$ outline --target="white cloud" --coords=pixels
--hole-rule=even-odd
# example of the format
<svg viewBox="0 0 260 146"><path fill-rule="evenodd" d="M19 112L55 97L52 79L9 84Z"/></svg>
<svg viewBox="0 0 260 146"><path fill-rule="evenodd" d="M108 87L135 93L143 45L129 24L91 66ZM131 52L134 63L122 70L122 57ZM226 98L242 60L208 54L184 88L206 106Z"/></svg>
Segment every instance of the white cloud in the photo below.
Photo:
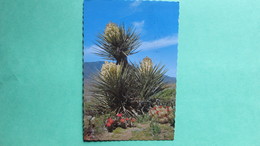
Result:
<svg viewBox="0 0 260 146"><path fill-rule="evenodd" d="M142 21L136 22L134 22L132 23L137 32L140 32L138 33L142 32L144 25L145 21L143 19Z"/></svg>
<svg viewBox="0 0 260 146"><path fill-rule="evenodd" d="M141 46L139 48L141 51L152 50L161 48L170 46L178 44L178 39L177 35L171 35L173 36L169 36L161 38L156 40L143 42Z"/></svg>
<svg viewBox="0 0 260 146"><path fill-rule="evenodd" d="M84 48L84 54L93 54L95 49L97 46L95 45L91 45L93 46L85 47Z"/></svg>
<svg viewBox="0 0 260 146"><path fill-rule="evenodd" d="M141 3L143 1L139 0L137 0L133 2L130 4L130 7L138 7Z"/></svg>

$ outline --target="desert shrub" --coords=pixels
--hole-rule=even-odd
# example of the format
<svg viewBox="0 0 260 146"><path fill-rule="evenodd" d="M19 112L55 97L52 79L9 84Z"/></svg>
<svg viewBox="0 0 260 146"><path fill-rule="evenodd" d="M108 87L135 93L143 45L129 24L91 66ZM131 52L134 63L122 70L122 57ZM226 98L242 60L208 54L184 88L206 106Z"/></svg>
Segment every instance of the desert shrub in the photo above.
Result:
<svg viewBox="0 0 260 146"><path fill-rule="evenodd" d="M89 116L85 116L84 119L84 131L85 135L97 135L103 133L105 127L104 124L109 116L111 115L109 114L103 114L105 115Z"/></svg>
<svg viewBox="0 0 260 146"><path fill-rule="evenodd" d="M92 101L86 101L88 102L84 102L84 112L86 115L90 115L93 116L98 114L99 113L101 112L98 110L99 109L93 106L94 102ZM104 114L106 113L101 113Z"/></svg>
<svg viewBox="0 0 260 146"><path fill-rule="evenodd" d="M140 123L145 123L151 120L151 117L147 114L143 114L145 115L139 115L137 118L137 122Z"/></svg>
<svg viewBox="0 0 260 146"><path fill-rule="evenodd" d="M115 134L122 134L124 130L123 128L119 127L118 127L112 132Z"/></svg>
<svg viewBox="0 0 260 146"><path fill-rule="evenodd" d="M159 124L157 122L151 121L150 125L150 129L153 136L158 136L161 132L161 130Z"/></svg>
<svg viewBox="0 0 260 146"><path fill-rule="evenodd" d="M132 137L128 140L153 140L153 136L151 132L150 128L145 128L147 129L144 129L140 131L134 131L130 132L132 133Z"/></svg>
<svg viewBox="0 0 260 146"><path fill-rule="evenodd" d="M163 90L157 94L154 95L153 98L164 100L166 101L173 100L175 96L176 92L175 88L167 88Z"/></svg>
<svg viewBox="0 0 260 146"><path fill-rule="evenodd" d="M176 93L176 89L171 87L167 87L169 88L166 88L160 92L159 92L152 97L152 99L154 99L157 103L157 104L170 106L174 106L175 104L174 105Z"/></svg>
<svg viewBox="0 0 260 146"><path fill-rule="evenodd" d="M172 140L173 138L173 127L169 126L169 124L160 124L155 121L151 121L148 128L143 129L139 130L133 130L132 133L132 138L131 136L130 140L167 140ZM141 126L140 128L142 128Z"/></svg>
<svg viewBox="0 0 260 146"><path fill-rule="evenodd" d="M93 120L95 134L101 134L103 131L104 127L104 123L103 118L95 118L94 121Z"/></svg>
<svg viewBox="0 0 260 146"><path fill-rule="evenodd" d="M173 131L174 128L173 127L168 125L169 124L160 124L161 134L160 134L162 139L167 140L165 139L170 140L172 140L174 135L174 129Z"/></svg>

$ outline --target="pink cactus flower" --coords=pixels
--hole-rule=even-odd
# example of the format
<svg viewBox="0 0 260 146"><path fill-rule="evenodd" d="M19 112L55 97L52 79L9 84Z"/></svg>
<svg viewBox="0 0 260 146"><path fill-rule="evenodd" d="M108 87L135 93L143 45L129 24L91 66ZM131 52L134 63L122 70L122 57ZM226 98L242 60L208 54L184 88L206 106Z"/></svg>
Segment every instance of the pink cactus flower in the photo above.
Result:
<svg viewBox="0 0 260 146"><path fill-rule="evenodd" d="M115 116L119 117L123 117L121 116L124 114L120 113Z"/></svg>

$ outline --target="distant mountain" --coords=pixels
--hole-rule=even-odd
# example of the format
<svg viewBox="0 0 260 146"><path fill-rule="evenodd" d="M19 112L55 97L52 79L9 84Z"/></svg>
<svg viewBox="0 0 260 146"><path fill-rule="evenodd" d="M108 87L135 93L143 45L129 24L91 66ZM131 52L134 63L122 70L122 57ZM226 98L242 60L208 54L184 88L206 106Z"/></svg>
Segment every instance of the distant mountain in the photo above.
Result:
<svg viewBox="0 0 260 146"><path fill-rule="evenodd" d="M101 70L102 66L104 63L104 61L99 61L95 62L84 62L84 70L83 68L84 74L84 78L90 79L89 78L94 74L95 74Z"/></svg>
<svg viewBox="0 0 260 146"><path fill-rule="evenodd" d="M87 80L89 80L93 74L97 74L101 69L103 64L104 64L104 61L99 61L95 62L85 62L84 65L84 78ZM169 84L173 84L176 83L176 78L174 77L172 77L165 75L165 79L164 82Z"/></svg>
<svg viewBox="0 0 260 146"><path fill-rule="evenodd" d="M165 76L164 82L167 83L172 84L176 83L176 78L175 77L171 77L166 75Z"/></svg>

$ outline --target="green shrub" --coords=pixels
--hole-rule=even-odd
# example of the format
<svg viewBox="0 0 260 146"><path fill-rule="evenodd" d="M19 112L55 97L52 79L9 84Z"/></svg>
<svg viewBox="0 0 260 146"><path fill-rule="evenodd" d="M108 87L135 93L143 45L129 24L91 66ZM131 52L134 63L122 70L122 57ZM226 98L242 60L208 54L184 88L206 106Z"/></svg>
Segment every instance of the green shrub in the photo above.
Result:
<svg viewBox="0 0 260 146"><path fill-rule="evenodd" d="M137 122L140 123L145 123L151 120L150 116L147 114L143 114L145 115L139 115L137 118Z"/></svg>
<svg viewBox="0 0 260 146"><path fill-rule="evenodd" d="M124 132L124 129L120 127L116 128L113 132L115 134L120 134Z"/></svg>
<svg viewBox="0 0 260 146"><path fill-rule="evenodd" d="M151 121L150 125L150 129L153 136L158 136L161 132L161 130L159 124L153 121Z"/></svg>
<svg viewBox="0 0 260 146"><path fill-rule="evenodd" d="M153 140L153 137L151 133L149 128L145 129L141 131L132 131L132 137L128 140Z"/></svg>
<svg viewBox="0 0 260 146"><path fill-rule="evenodd" d="M94 117L96 116L94 116L90 121L87 116L84 119L84 128L85 130L89 129L93 129L94 131L94 133L95 135L100 134L104 132L104 124L106 120L110 115L108 114L104 114L104 115Z"/></svg>
<svg viewBox="0 0 260 146"><path fill-rule="evenodd" d="M167 88L162 91L153 96L154 99L159 99L163 101L172 101L175 97L176 93L176 89L174 88Z"/></svg>

